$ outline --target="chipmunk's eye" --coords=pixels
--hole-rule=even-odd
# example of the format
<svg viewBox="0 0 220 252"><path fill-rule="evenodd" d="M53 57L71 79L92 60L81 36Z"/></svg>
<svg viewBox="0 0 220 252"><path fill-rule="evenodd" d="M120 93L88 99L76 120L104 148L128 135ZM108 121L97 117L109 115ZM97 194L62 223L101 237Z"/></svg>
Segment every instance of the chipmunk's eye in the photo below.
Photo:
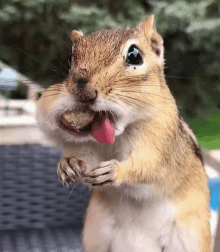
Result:
<svg viewBox="0 0 220 252"><path fill-rule="evenodd" d="M136 45L131 45L129 49L127 54L126 63L134 65L141 65L143 62L141 54L139 50Z"/></svg>

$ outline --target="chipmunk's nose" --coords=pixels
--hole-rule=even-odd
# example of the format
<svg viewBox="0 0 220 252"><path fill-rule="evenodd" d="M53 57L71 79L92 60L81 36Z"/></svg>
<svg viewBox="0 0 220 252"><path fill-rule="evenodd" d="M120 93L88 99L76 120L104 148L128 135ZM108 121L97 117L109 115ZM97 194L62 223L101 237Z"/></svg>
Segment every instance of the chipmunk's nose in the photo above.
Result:
<svg viewBox="0 0 220 252"><path fill-rule="evenodd" d="M82 103L94 103L97 97L98 93L98 91L94 89L95 90L91 90L90 89L86 90L82 90L84 91L80 92L79 97L79 101Z"/></svg>
<svg viewBox="0 0 220 252"><path fill-rule="evenodd" d="M94 103L98 95L98 91L94 88L89 85L88 84L88 80L86 79L80 79L77 81L78 89L78 100L82 103Z"/></svg>

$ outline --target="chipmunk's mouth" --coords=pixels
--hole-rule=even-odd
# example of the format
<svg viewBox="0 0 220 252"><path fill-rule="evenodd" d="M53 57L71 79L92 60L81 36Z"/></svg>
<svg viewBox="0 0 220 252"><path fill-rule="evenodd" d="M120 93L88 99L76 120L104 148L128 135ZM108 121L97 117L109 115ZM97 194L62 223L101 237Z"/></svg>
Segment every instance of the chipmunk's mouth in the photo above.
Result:
<svg viewBox="0 0 220 252"><path fill-rule="evenodd" d="M63 129L70 132L70 133L80 137L84 137L90 135L92 135L98 142L103 143L112 143L115 141L114 128L114 118L111 112L102 111L98 112L95 112L91 110L83 111L78 110L76 111L67 112L59 117L58 122L59 126Z"/></svg>

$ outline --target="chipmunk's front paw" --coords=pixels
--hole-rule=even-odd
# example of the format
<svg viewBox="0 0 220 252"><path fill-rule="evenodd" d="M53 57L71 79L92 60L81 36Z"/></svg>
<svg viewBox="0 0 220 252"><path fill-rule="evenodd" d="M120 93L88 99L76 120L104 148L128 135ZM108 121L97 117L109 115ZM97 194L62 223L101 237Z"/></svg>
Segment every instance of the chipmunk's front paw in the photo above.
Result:
<svg viewBox="0 0 220 252"><path fill-rule="evenodd" d="M62 157L59 162L57 168L57 173L60 180L63 184L68 185L72 182L74 182L78 179L77 178L83 177L82 176L86 169L86 164L84 161L76 159L77 158L72 157L66 158L68 157Z"/></svg>
<svg viewBox="0 0 220 252"><path fill-rule="evenodd" d="M87 178L86 179L85 182L91 184L92 186L96 186L113 185L114 183L114 168L117 163L117 161L115 160L109 160L111 161L101 162L99 166L94 169L89 173L83 175Z"/></svg>

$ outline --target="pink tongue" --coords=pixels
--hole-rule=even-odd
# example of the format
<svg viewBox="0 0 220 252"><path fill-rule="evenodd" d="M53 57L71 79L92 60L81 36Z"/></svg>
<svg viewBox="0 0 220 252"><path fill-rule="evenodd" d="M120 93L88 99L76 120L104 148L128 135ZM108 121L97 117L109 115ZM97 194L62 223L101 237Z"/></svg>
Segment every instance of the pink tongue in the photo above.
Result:
<svg viewBox="0 0 220 252"><path fill-rule="evenodd" d="M113 126L112 124L108 118L105 117L107 116L103 116L100 118L96 119L92 126L92 134L95 139L99 142L103 144L107 144L112 143L116 140L115 139Z"/></svg>

